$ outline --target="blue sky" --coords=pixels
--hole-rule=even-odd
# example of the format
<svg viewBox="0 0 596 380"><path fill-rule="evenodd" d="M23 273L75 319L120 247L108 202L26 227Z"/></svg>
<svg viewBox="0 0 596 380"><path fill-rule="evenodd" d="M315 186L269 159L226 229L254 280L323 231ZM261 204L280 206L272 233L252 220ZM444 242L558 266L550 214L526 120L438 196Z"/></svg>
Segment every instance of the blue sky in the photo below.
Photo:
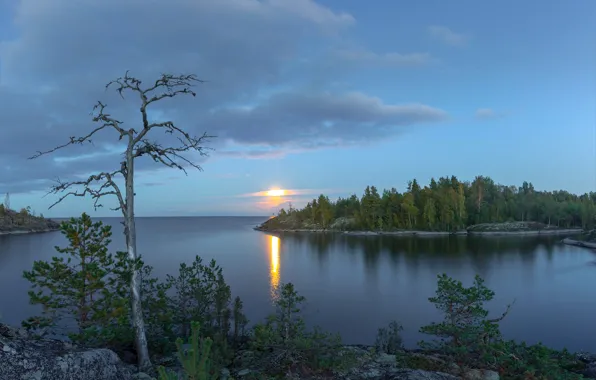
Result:
<svg viewBox="0 0 596 380"><path fill-rule="evenodd" d="M0 192L10 191L13 208L29 205L48 216L76 215L83 211L96 215L119 216L105 209L94 212L91 199L68 199L48 212L47 207L58 198L53 195L42 197L56 177L67 180L118 167L120 147L112 132L96 138L95 145L69 149L31 161L25 159L36 151L48 149L94 128L88 113L97 100L107 101L112 114L129 124L139 123L138 105L131 96L121 100L102 86L127 71L144 79L154 79L159 72L189 72L209 81L197 87L197 98L175 100L155 108L151 115L155 120L170 119L191 132L216 134L209 159L198 158L204 170L183 173L144 161L138 164L137 215L267 215L289 200L299 206L322 191L333 197L361 192L366 185L403 190L412 177L425 184L430 178L454 174L465 181L484 174L500 183L520 185L525 180L544 190L565 189L576 193L596 190L596 27L596 2L588 0L539 2L411 1L204 0L143 3L133 0L123 6L114 0L81 2L29 0L0 2L0 140L8 143L0 153ZM296 190L296 195L274 200L252 195L273 187Z"/></svg>

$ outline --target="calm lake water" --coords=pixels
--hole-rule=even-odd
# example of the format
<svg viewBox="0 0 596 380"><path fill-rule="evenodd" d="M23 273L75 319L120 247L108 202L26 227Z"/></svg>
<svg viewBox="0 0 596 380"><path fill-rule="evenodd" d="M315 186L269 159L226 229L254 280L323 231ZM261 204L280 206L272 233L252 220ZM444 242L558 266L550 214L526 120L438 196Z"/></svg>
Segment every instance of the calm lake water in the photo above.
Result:
<svg viewBox="0 0 596 380"><path fill-rule="evenodd" d="M437 274L445 272L469 285L475 274L480 274L497 294L490 308L497 317L504 309L505 305L515 300L515 304L501 327L506 337L533 342L541 341L553 347L596 352L595 328L596 304L596 255L589 250L559 244L560 237L495 237L481 238L459 237L408 238L404 237L363 237L339 235L287 234L278 237L251 230L266 217L208 217L202 218L138 218L139 249L148 264L154 266L156 275L175 274L181 261L191 262L196 254L207 260L215 258L222 267L234 294L243 298L246 313L252 322L259 321L271 311L271 293L280 283L293 282L299 292L307 298L305 316L310 324L317 324L328 330L340 332L347 343L373 343L377 328L397 318L404 326L404 340L411 347L424 336L416 331L420 326L437 319L437 312L426 299L434 294ZM0 312L4 322L15 324L38 311L28 303L29 283L22 278L22 271L30 269L34 260L52 258L55 245L65 245L66 239L58 232L48 234L0 236ZM113 246L114 250L124 247L119 218L101 219L114 227Z"/></svg>

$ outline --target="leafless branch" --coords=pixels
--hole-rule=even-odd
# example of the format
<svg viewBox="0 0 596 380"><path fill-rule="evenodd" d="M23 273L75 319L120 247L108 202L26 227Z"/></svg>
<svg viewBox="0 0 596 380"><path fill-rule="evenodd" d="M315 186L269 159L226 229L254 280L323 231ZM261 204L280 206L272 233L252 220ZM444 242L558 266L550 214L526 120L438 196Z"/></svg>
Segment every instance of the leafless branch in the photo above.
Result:
<svg viewBox="0 0 596 380"><path fill-rule="evenodd" d="M118 207L111 210L120 210L124 213L126 209L124 199L118 185L114 182L114 177L122 171L118 170L113 172L103 172L89 176L86 180L68 182L64 182L57 178L57 184L52 186L48 194L63 194L60 198L49 207L50 209L62 201L69 196L84 197L89 194L94 201L94 209L96 209L104 206L99 202L103 196L110 195L115 195L118 199ZM77 187L82 187L81 190L74 189ZM92 185L99 185L94 189Z"/></svg>
<svg viewBox="0 0 596 380"><path fill-rule="evenodd" d="M142 128L138 131L132 128L125 129L122 122L106 112L106 105L99 100L93 109L93 122L100 125L84 136L80 137L70 137L69 141L47 151L39 151L29 159L34 159L47 154L52 153L72 145L80 145L84 143L92 143L92 138L99 132L106 129L111 129L117 132L120 140L127 136L127 147L119 170L112 172L102 172L91 176L86 180L67 182L58 181L51 189L49 194L65 193L50 208L56 205L69 196L83 197L89 194L94 201L94 207L101 207L100 198L106 195L115 195L118 199L119 206L115 210L121 210L125 215L126 207L125 198L113 179L115 175L122 174L126 180L134 174L129 172L128 163L133 164L129 160L146 155L150 157L155 161L168 167L180 169L186 173L184 166L188 165L202 171L200 166L184 156L183 153L192 151L196 152L201 156L207 156L210 149L204 146L207 141L214 136L203 135L199 137L192 136L184 130L176 126L173 121L157 122L151 122L148 116L147 109L149 105L166 98L172 98L178 95L197 95L191 88L195 83L204 83L193 74L187 75L177 75L163 74L153 83L149 87L143 88L142 81L129 75L128 70L124 76L110 82L106 85L106 89L114 87L123 99L126 91L137 93L141 101L140 109L142 120ZM152 142L146 137L151 129L160 129L169 134L175 135L179 143L178 146L163 146L157 142ZM75 190L78 186L82 190Z"/></svg>
<svg viewBox="0 0 596 380"><path fill-rule="evenodd" d="M487 322L492 323L497 323L503 320L508 314L511 308L515 303L516 300L514 300L511 304L507 305L506 309L502 314L500 317L493 319L488 320Z"/></svg>
<svg viewBox="0 0 596 380"><path fill-rule="evenodd" d="M204 142L208 141L212 137L204 134L200 137L192 137L186 133L182 132L183 138L179 137L177 138L180 143L178 147L164 147L160 144L156 142L151 142L147 139L141 140L139 145L134 152L133 157L139 157L147 155L157 162L169 167L176 168L187 174L186 170L177 160L181 161L198 170L202 170L201 166L186 158L181 153L194 150L202 156L207 156L210 148L204 146Z"/></svg>

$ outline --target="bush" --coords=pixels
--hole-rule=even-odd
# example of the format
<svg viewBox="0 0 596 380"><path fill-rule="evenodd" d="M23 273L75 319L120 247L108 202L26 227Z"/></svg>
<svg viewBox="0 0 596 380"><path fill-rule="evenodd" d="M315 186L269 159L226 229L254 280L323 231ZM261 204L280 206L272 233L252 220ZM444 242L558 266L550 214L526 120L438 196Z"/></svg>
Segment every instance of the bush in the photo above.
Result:
<svg viewBox="0 0 596 380"><path fill-rule="evenodd" d="M419 343L421 347L432 352L438 352L451 358L461 367L490 369L499 372L502 379L523 380L532 379L555 380L573 380L583 378L575 372L582 369L583 365L579 360L565 350L559 352L548 348L540 344L531 346L502 339L498 323L506 317L510 307L497 319L488 319L488 313L483 304L493 299L495 293L486 287L483 280L478 276L475 277L474 284L468 288L463 287L462 283L443 274L438 277L438 286L435 297L428 298L444 315L443 322L421 327L421 332L439 337L440 341Z"/></svg>
<svg viewBox="0 0 596 380"><path fill-rule="evenodd" d="M440 337L441 341L421 342L420 346L427 349L438 350L454 357L459 364L469 364L486 355L490 343L500 339L500 333L498 323L508 314L509 306L501 317L496 319L487 319L488 313L483 304L493 299L495 293L486 287L482 278L476 276L473 285L468 288L463 287L462 283L443 274L438 276L438 286L435 297L428 298L444 315L443 321L422 327L419 332Z"/></svg>
<svg viewBox="0 0 596 380"><path fill-rule="evenodd" d="M232 326L231 321L234 317L234 337L239 338L243 333L247 320L242 311L242 303L238 297L235 301L233 313L230 307L231 303L231 291L224 278L222 268L218 266L213 259L206 266L200 257L196 256L192 264L188 265L184 263L180 264L178 277L168 275L166 282L168 287L176 291L167 301L168 309L174 310L173 318L177 335L186 338L190 335L191 321L197 321L201 327L200 333L204 336L210 336L213 342L212 353L213 366L220 367L226 365L232 360L234 352L230 344L231 330Z"/></svg>
<svg viewBox="0 0 596 380"><path fill-rule="evenodd" d="M127 315L127 299L120 296L125 292L120 286L117 274L117 264L107 247L110 242L111 230L110 226L104 226L101 222L93 223L87 214L83 214L80 218L61 223L61 231L70 242L67 248L54 247L62 256L53 257L51 262L35 261L32 270L23 272L24 277L31 282L33 289L29 291L30 303L43 306L43 312L41 316L31 318L23 322L23 326L39 335L50 333L57 334L65 327L71 340L89 345L107 345L111 333L103 334ZM74 329L67 325L74 322Z"/></svg>
<svg viewBox="0 0 596 380"><path fill-rule="evenodd" d="M202 338L200 333L201 329L200 323L196 322L191 322L191 335L189 341L190 348L184 350L183 343L184 341L180 338L176 339L177 357L183 368L184 374L183 379L192 380L217 380L219 373L212 367L212 354L211 350L213 342L210 338ZM159 380L178 380L179 378L175 372L169 371L162 367L158 367Z"/></svg>
<svg viewBox="0 0 596 380"><path fill-rule="evenodd" d="M89 346L110 348L121 354L125 350L134 351L134 331L131 318L130 279L133 269L140 270L141 290L143 313L150 350L154 355L166 356L175 350L174 340L179 336L185 339L191 336L191 321L197 321L201 327L200 334L212 337L211 359L215 368L227 365L233 357L233 344L238 343L243 336L247 320L243 313L241 299L235 298L232 311L230 288L225 282L221 268L213 260L206 266L198 255L191 265L181 264L177 277L169 276L163 282L152 276L153 268L145 264L140 258L131 262L126 252L117 252L114 256L107 251L111 236L111 227L99 222L93 223L87 214L83 214L80 218L61 223L61 230L70 242L67 248L55 248L62 256L53 257L51 262L36 261L31 271L24 271L24 277L30 281L33 289L29 293L31 303L41 305L43 309L42 315L25 320L22 325L38 335L63 335L64 328L72 341ZM232 318L234 331L231 336Z"/></svg>
<svg viewBox="0 0 596 380"><path fill-rule="evenodd" d="M389 354L395 354L402 350L403 350L403 343L401 335L401 331L403 331L403 327L397 321L393 321L387 326L389 327L379 328L375 342L375 348L377 352L381 352Z"/></svg>
<svg viewBox="0 0 596 380"><path fill-rule="evenodd" d="M273 375L284 375L289 371L296 371L310 373L324 370L341 368L349 362L350 357L348 353L344 351L341 342L341 337L337 334L328 334L315 327L311 332L306 330L304 321L300 314L300 306L305 301L304 297L299 295L294 288L293 284L289 283L281 286L280 294L275 303L276 313L269 316L265 323L255 325L252 332L252 348L266 358L266 371Z"/></svg>

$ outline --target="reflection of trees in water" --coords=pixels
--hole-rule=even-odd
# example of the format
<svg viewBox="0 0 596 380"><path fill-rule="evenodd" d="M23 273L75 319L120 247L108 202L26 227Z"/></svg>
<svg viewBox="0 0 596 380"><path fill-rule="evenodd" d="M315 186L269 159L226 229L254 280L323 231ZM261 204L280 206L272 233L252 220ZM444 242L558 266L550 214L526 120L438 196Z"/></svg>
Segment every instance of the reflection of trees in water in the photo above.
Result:
<svg viewBox="0 0 596 380"><path fill-rule="evenodd" d="M397 266L403 260L408 269L416 271L422 264L441 273L446 267L454 266L471 265L474 270L485 277L494 265L513 256L526 266L533 266L539 252L545 250L549 256L552 256L554 245L559 239L555 237L528 236L522 237L514 237L444 236L440 237L372 236L360 236L337 234L309 233L286 235L289 239L296 239L307 243L311 251L321 259L325 258L331 250L348 254L361 254L367 273L376 277L380 258L386 258L388 263Z"/></svg>
<svg viewBox="0 0 596 380"><path fill-rule="evenodd" d="M369 283L372 285L377 285L376 280L378 276L378 265L379 259L383 250L383 245L382 240L375 236L365 236L359 238L362 242L361 249L364 256L363 258L365 269L367 283Z"/></svg>

